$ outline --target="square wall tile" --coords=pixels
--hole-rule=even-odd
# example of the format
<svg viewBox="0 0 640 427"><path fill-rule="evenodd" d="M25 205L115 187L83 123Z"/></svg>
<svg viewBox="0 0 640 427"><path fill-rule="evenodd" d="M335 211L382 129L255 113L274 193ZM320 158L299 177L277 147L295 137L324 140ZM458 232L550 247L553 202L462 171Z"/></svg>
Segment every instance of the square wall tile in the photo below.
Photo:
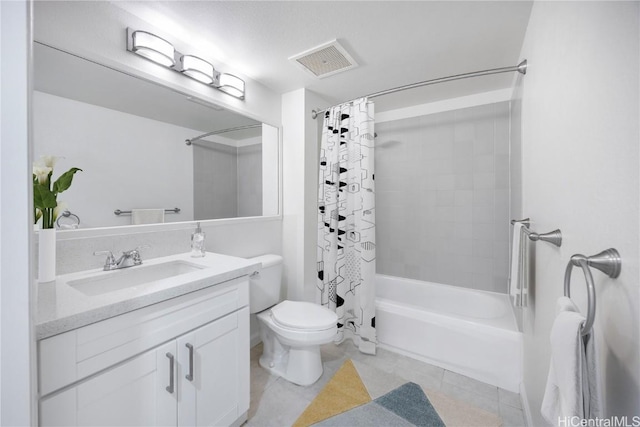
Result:
<svg viewBox="0 0 640 427"><path fill-rule="evenodd" d="M495 189L474 189L473 194L473 207L479 207L494 206L495 196Z"/></svg>
<svg viewBox="0 0 640 427"><path fill-rule="evenodd" d="M455 174L455 190L470 190L474 188L473 174Z"/></svg>
<svg viewBox="0 0 640 427"><path fill-rule="evenodd" d="M473 240L473 257L478 258L490 259L493 260L494 258L494 242L486 240Z"/></svg>
<svg viewBox="0 0 640 427"><path fill-rule="evenodd" d="M495 173L474 173L474 189L495 189Z"/></svg>
<svg viewBox="0 0 640 427"><path fill-rule="evenodd" d="M456 176L453 174L445 174L441 175L436 175L436 190L455 190L455 182Z"/></svg>
<svg viewBox="0 0 640 427"><path fill-rule="evenodd" d="M494 156L490 154L480 155L474 157L474 173L490 173L495 171Z"/></svg>
<svg viewBox="0 0 640 427"><path fill-rule="evenodd" d="M475 140L475 127L473 123L467 122L457 122L454 127L454 141L471 141Z"/></svg>
<svg viewBox="0 0 640 427"><path fill-rule="evenodd" d="M458 189L454 191L454 206L473 206L473 198L474 192L469 189L461 190L463 189Z"/></svg>

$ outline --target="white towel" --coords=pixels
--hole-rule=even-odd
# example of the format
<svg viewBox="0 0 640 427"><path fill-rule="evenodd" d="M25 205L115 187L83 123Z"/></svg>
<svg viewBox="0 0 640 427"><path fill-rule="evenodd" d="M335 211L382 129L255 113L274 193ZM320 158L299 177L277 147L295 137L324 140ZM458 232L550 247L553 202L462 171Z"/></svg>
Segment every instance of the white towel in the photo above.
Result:
<svg viewBox="0 0 640 427"><path fill-rule="evenodd" d="M546 421L553 425L565 425L569 422L569 417L579 417L579 419L591 419L602 416L601 389L598 372L598 366L599 362L594 341L593 330L589 335L582 337L580 332L585 320L571 300L565 297L558 299L557 306L558 313L551 330L551 360L545 392L541 408L541 412Z"/></svg>
<svg viewBox="0 0 640 427"><path fill-rule="evenodd" d="M563 311L568 311L577 312L579 313L580 311L575 304L571 299L565 296L558 298L556 305L556 315L560 314Z"/></svg>
<svg viewBox="0 0 640 427"><path fill-rule="evenodd" d="M136 225L139 224L164 223L164 209L132 209L132 224Z"/></svg>
<svg viewBox="0 0 640 427"><path fill-rule="evenodd" d="M527 303L526 276L526 237L523 237L522 230L524 226L521 222L515 222L513 226L513 233L511 257L511 264L509 282L509 291L513 306L518 307L525 307Z"/></svg>

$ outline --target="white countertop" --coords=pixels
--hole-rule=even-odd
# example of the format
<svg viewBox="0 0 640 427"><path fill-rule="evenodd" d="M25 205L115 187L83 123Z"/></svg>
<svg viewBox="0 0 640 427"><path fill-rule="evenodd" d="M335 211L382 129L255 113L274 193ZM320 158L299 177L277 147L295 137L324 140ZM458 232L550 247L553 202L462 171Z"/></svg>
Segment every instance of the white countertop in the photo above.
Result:
<svg viewBox="0 0 640 427"><path fill-rule="evenodd" d="M191 258L189 253L144 260L142 266L148 266L173 261L182 261L204 267L203 269L173 277L149 282L145 284L96 295L90 296L69 285L68 281L73 281L101 274L102 268L59 276L52 282L38 285L38 304L36 327L36 338L39 340L173 298L239 277L250 274L261 269L260 263L246 259L207 252L204 258ZM135 266L126 269L103 272L111 274L139 267Z"/></svg>

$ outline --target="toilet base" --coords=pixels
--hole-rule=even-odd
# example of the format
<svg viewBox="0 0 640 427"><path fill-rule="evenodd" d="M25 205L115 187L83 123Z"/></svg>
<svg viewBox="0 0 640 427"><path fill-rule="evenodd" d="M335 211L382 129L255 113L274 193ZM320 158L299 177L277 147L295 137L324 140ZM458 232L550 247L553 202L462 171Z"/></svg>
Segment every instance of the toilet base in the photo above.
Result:
<svg viewBox="0 0 640 427"><path fill-rule="evenodd" d="M279 325L273 321L271 310L267 309L257 314L261 337L263 344L263 352L259 361L260 365L272 374L279 376L290 382L303 386L307 386L316 382L321 376L323 372L320 349L320 345L333 341L336 335L337 329L335 325L326 329L314 330L289 328Z"/></svg>
<svg viewBox="0 0 640 427"><path fill-rule="evenodd" d="M279 354L268 354L267 349L268 345L264 343L265 350L259 360L260 365L272 374L279 376L297 385L306 386L313 384L320 378L323 372L323 368L321 360L320 349L318 345L295 348L290 347L286 349L283 348L284 352Z"/></svg>

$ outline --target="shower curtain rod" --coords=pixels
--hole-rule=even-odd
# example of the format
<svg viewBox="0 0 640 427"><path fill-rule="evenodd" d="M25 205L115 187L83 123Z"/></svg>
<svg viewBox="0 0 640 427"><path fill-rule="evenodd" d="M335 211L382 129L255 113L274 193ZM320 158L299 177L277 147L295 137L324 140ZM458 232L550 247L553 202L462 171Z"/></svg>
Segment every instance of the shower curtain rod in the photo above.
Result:
<svg viewBox="0 0 640 427"><path fill-rule="evenodd" d="M185 145L192 145L192 142L210 136L229 132L262 127L262 124L254 124L252 125L248 125L231 128L214 131L210 132L185 140Z"/></svg>
<svg viewBox="0 0 640 427"><path fill-rule="evenodd" d="M527 60L525 59L516 66L498 68L461 74L428 80L401 86L385 90L366 95L367 98L372 98L397 92L414 88L452 81L469 78L516 71L522 74L526 74L527 64ZM328 108L324 109L318 110L312 110L312 118L316 119L319 113L327 112Z"/></svg>

